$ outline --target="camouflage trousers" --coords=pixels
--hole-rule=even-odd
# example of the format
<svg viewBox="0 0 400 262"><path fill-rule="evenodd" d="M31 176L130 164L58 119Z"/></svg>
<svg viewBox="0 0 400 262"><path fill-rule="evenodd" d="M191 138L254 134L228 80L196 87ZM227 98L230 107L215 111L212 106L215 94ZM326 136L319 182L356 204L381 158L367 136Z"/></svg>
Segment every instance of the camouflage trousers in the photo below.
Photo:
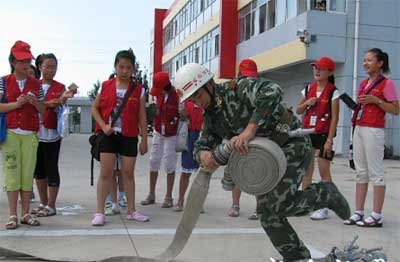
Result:
<svg viewBox="0 0 400 262"><path fill-rule="evenodd" d="M308 137L302 138L293 138L287 144L282 147L287 159L287 170L282 179L274 190L264 195L257 197L257 211L261 216L260 221L262 226L269 237L272 243L286 261L311 258L310 251L299 238L297 234L288 221L286 217L301 216L306 215L313 211L327 206L326 203L329 199L328 193L324 183L313 184L304 191L300 191L299 188L306 169L310 163L311 155L311 144Z"/></svg>

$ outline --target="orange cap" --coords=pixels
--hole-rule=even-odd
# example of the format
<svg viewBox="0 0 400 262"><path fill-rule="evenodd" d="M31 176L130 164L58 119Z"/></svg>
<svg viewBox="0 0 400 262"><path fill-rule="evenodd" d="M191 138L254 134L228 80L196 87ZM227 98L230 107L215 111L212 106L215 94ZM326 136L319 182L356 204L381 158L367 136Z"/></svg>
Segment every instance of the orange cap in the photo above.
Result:
<svg viewBox="0 0 400 262"><path fill-rule="evenodd" d="M335 69L335 63L331 58L327 57L320 57L319 59L312 63L310 65L319 69L323 69L331 71L334 71Z"/></svg>
<svg viewBox="0 0 400 262"><path fill-rule="evenodd" d="M153 86L150 91L150 95L155 96L157 96L161 94L162 90L170 84L171 84L168 73L163 71L159 71L161 72L157 72L153 77Z"/></svg>
<svg viewBox="0 0 400 262"><path fill-rule="evenodd" d="M12 55L14 56L16 60L23 60L30 59L34 59L34 57L31 52L30 49L30 45L24 42L19 40L20 41L16 41L14 45L12 46L11 51Z"/></svg>
<svg viewBox="0 0 400 262"><path fill-rule="evenodd" d="M239 65L239 73L241 76L248 77L257 77L258 73L258 71L256 63L251 59L245 59L241 61Z"/></svg>

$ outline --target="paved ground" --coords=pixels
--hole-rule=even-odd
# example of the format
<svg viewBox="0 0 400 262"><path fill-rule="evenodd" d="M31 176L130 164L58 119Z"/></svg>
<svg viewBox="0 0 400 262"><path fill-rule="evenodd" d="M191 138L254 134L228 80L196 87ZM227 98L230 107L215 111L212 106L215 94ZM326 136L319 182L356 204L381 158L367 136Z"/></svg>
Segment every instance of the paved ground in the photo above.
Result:
<svg viewBox="0 0 400 262"><path fill-rule="evenodd" d="M8 216L6 196L4 192L0 193L0 246L18 249L42 256L75 259L84 261L120 255L136 255L135 248L141 256L153 257L165 250L172 238L181 215L169 209L160 209L160 203L165 192L165 176L161 174L158 187L157 204L149 207L138 206L141 211L149 215L152 220L148 223L129 222L118 216L111 217L106 227L94 228L89 224L95 207L95 187L90 187L89 182L90 167L88 135L72 135L63 141L60 163L62 183L58 204L58 216L40 219L43 225L35 229L21 226L17 231L7 231L2 228ZM266 261L270 257L279 257L259 225L259 221L251 221L246 218L252 213L255 205L253 197L244 194L241 200L241 216L237 218L227 217L227 211L231 201L230 193L222 190L220 182L221 172L219 171L213 177L208 198L205 205L205 213L201 216L195 231L183 252L177 257L177 261L246 261L257 262ZM366 248L382 246L391 261L399 261L398 252L400 245L400 196L398 189L400 185L400 161L385 161L388 186L384 212L385 218L384 228L378 229L367 229L345 226L334 214L330 213L330 219L318 222L311 221L308 217L290 218L291 222L303 240L310 248L315 256L326 254L334 246L342 247L356 235L360 236L359 245ZM352 207L354 207L355 174L348 168L346 159L336 158L333 164L333 175L335 181L347 197ZM148 155L138 158L136 173L137 202L146 196L148 188ZM371 195L368 195L366 211L370 213L372 202ZM127 228L133 241L128 238Z"/></svg>

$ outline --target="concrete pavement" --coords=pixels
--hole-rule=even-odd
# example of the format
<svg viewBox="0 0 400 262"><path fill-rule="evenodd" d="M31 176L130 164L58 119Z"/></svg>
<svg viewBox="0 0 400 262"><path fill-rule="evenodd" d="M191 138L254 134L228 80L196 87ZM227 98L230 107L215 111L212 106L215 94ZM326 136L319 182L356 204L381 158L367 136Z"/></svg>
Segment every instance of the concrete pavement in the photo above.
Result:
<svg viewBox="0 0 400 262"><path fill-rule="evenodd" d="M51 258L66 258L84 261L122 255L138 255L148 257L154 257L166 249L172 238L181 214L160 207L165 193L166 176L160 173L157 190L157 204L145 208L138 203L136 207L152 219L147 223L132 222L124 220L125 214L109 217L106 226L93 228L90 223L95 208L96 188L89 185L90 171L88 135L72 135L63 141L60 158L61 188L58 200L58 216L40 219L42 226L36 228L21 226L16 231L5 231L3 225L8 217L7 200L4 191L0 195L0 247L12 248ZM241 216L233 219L226 214L231 203L231 193L222 190L220 182L223 170L219 170L213 177L205 207L205 213L201 215L195 231L183 252L177 257L177 261L248 261L257 262L266 261L270 257L280 257L271 244L258 222L248 220L255 207L254 197L243 194L241 200ZM398 247L400 247L400 195L397 189L400 185L400 161L385 160L387 185L387 195L384 208L384 227L368 229L345 225L330 211L330 219L323 221L312 221L307 217L289 218L293 226L315 256L327 254L333 246L343 247L358 234L360 238L357 243L364 248L383 246L390 261L400 261L398 257ZM349 201L352 208L354 208L355 173L347 166L347 159L336 157L332 167L333 178ZM146 197L148 190L148 155L138 157L136 168L136 204ZM372 190L370 190L366 204L366 214L370 213L372 205ZM177 195L179 176L177 175L173 196ZM98 177L98 166L94 172ZM38 206L35 202L32 207Z"/></svg>

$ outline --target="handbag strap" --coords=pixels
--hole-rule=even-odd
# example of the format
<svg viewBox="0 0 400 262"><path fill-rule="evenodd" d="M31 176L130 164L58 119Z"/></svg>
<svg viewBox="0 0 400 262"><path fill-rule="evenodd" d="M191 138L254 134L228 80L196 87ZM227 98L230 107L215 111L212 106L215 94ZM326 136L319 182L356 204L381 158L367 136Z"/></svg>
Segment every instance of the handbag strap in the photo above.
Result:
<svg viewBox="0 0 400 262"><path fill-rule="evenodd" d="M372 84L367 91L368 92L364 92L365 95L368 95L373 89L377 87L379 83L386 79L386 78L381 75L378 77L381 77L374 82ZM354 110L353 114L357 115L362 106L358 103L356 108ZM352 123L353 127L352 132L352 134L354 134L356 123L356 117L354 117ZM366 86L362 87L365 88Z"/></svg>
<svg viewBox="0 0 400 262"><path fill-rule="evenodd" d="M3 88L3 94L0 102L2 103L6 103L6 77L1 77Z"/></svg>
<svg viewBox="0 0 400 262"><path fill-rule="evenodd" d="M121 113L129 98L133 92L137 85L136 83L132 81L127 90L124 96L121 104L118 108L117 112L114 114L112 114L111 128L114 125Z"/></svg>

